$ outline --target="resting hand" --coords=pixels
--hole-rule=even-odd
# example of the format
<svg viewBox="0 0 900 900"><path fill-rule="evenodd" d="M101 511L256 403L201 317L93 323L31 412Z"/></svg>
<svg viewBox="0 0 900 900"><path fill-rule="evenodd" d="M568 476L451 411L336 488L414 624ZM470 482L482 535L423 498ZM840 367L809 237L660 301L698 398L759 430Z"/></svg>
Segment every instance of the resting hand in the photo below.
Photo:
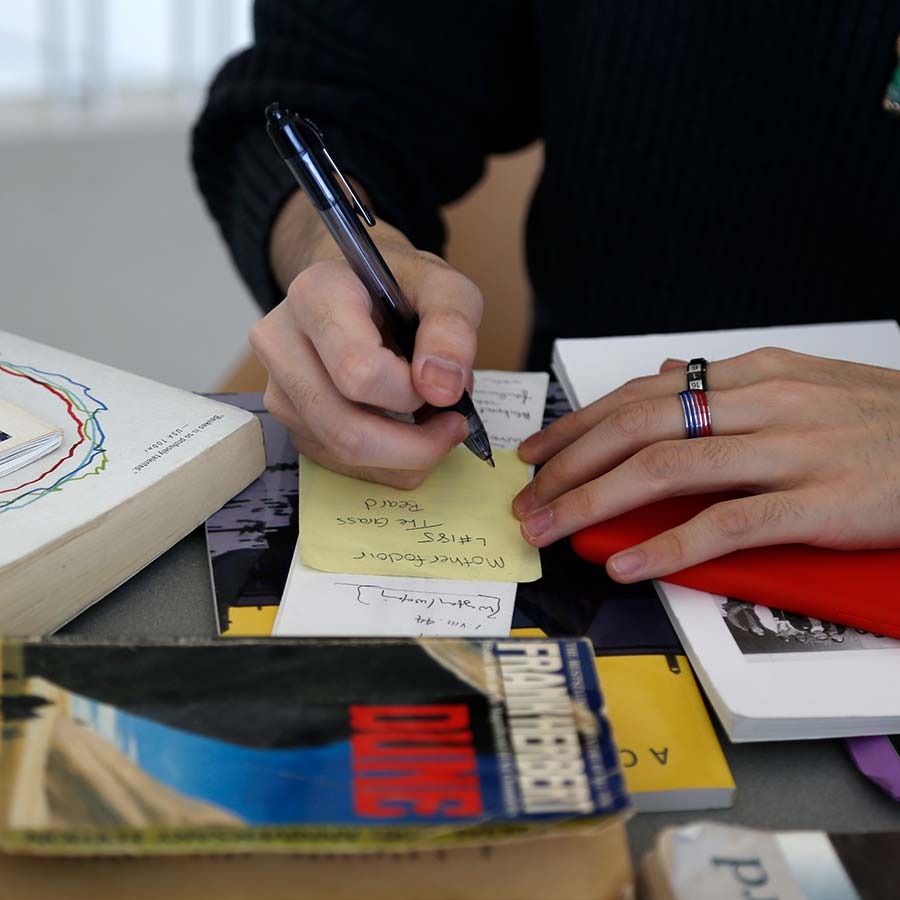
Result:
<svg viewBox="0 0 900 900"><path fill-rule="evenodd" d="M249 341L269 374L264 405L287 428L298 451L335 471L405 489L416 487L434 464L468 435L464 417L455 412L439 413L412 425L381 414L381 410L411 414L427 403L440 408L455 403L470 380L483 301L477 287L434 255L417 251L400 232L381 222L372 234L405 294L421 318L411 364L384 345L372 315L372 300L323 228L319 234L308 221L305 234L298 234L289 215L309 216L308 201L298 193L281 216L288 234L281 242L284 246L302 245L308 249L295 277L292 273L286 299L252 328ZM278 273L279 222L273 237L273 266Z"/></svg>
<svg viewBox="0 0 900 900"><path fill-rule="evenodd" d="M679 392L685 388L685 363L666 362L658 375L635 379L581 410L569 414L526 440L518 452L526 462L545 465L512 504L526 540L539 548L586 526L667 497L724 490L748 491L749 496L715 504L682 525L613 556L606 565L610 575L621 583L662 576L738 549L785 543L800 543L839 549L900 547L900 372L768 348L710 364L706 377L713 436L687 439Z"/></svg>

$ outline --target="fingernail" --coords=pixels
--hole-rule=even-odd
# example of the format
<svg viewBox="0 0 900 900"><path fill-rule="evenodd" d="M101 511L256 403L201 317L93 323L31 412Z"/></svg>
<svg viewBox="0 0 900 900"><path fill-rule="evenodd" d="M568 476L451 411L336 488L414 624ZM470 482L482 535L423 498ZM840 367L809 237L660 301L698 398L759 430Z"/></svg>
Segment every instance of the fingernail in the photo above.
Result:
<svg viewBox="0 0 900 900"><path fill-rule="evenodd" d="M645 553L640 550L625 551L609 560L609 565L615 574L621 577L629 577L634 575L642 569L645 563Z"/></svg>
<svg viewBox="0 0 900 900"><path fill-rule="evenodd" d="M532 506L534 502L535 492L535 484L531 480L517 495L514 499L512 506L514 514L518 518L522 518Z"/></svg>
<svg viewBox="0 0 900 900"><path fill-rule="evenodd" d="M530 515L523 521L522 526L528 538L533 539L545 532L552 522L552 510L548 507L543 507Z"/></svg>
<svg viewBox="0 0 900 900"><path fill-rule="evenodd" d="M434 356L426 358L422 366L421 373L421 379L435 389L455 399L461 394L464 380L462 369L454 362Z"/></svg>

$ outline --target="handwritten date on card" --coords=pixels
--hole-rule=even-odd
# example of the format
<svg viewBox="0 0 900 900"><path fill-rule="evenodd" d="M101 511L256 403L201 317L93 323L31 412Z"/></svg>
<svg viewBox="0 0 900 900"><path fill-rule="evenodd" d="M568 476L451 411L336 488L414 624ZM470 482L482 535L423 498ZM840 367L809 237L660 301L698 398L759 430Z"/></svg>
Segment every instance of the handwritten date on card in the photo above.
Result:
<svg viewBox="0 0 900 900"><path fill-rule="evenodd" d="M518 523L510 512L511 499L529 479L528 469L511 450L495 453L496 469L491 469L463 448L457 448L429 474L425 482L406 497L393 489L364 482L329 471L306 459L301 459L301 558L306 565L325 571L377 575L406 575L484 581L531 581L541 576L538 552L521 540Z"/></svg>

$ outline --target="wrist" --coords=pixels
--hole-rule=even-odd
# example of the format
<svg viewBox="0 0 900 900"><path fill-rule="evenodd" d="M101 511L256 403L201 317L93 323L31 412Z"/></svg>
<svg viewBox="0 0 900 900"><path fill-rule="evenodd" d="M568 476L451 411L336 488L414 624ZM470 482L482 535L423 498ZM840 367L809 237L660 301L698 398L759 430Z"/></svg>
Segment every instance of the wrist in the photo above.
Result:
<svg viewBox="0 0 900 900"><path fill-rule="evenodd" d="M341 252L320 217L303 191L298 189L290 197L277 215L270 235L269 248L269 259L272 270L279 285L285 293L298 274L313 265L326 260L343 259ZM384 221L378 221L369 233L378 248L384 253L406 252L414 253L415 249L403 233Z"/></svg>

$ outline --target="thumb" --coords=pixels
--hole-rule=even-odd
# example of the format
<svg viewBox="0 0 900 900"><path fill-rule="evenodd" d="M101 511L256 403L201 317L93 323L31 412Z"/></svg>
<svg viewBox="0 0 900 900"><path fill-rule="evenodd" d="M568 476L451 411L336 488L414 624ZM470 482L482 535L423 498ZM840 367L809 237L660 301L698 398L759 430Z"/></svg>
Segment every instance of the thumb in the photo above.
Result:
<svg viewBox="0 0 900 900"><path fill-rule="evenodd" d="M420 316L412 367L414 388L427 402L438 408L454 404L471 381L473 363L477 346L477 328L480 322L483 306L481 294L476 285L460 273L442 264L426 263L422 266L422 277L416 281L413 302Z"/></svg>

